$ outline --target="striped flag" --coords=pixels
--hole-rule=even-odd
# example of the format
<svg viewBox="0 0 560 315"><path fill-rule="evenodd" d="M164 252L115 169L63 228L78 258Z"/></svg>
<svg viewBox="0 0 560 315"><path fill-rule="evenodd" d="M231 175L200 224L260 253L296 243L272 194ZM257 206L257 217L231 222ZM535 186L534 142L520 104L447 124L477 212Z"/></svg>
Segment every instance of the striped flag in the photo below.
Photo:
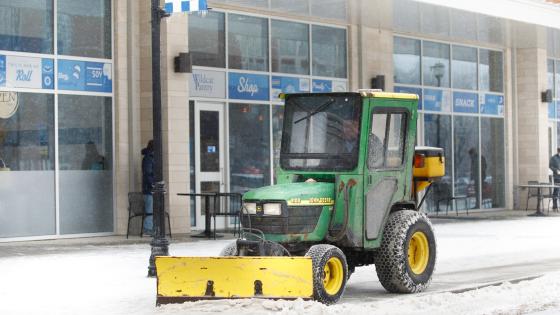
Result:
<svg viewBox="0 0 560 315"><path fill-rule="evenodd" d="M207 4L207 0L165 0L165 11L171 14L179 12L186 12L205 11L208 9Z"/></svg>

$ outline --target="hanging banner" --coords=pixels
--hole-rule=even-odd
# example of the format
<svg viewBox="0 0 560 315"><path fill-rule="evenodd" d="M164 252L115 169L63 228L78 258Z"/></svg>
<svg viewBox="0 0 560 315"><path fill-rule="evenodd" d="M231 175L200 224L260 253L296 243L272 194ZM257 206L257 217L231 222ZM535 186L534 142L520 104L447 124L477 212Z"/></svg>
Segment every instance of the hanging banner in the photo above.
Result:
<svg viewBox="0 0 560 315"><path fill-rule="evenodd" d="M395 93L406 93L415 94L419 96L418 105L418 109L420 110L424 107L422 106L423 102L423 96L422 89L420 88L411 87L399 86L394 86L394 89L393 89Z"/></svg>
<svg viewBox="0 0 560 315"><path fill-rule="evenodd" d="M17 88L44 89L54 89L54 65L52 59L31 57L11 56L0 55L0 87Z"/></svg>
<svg viewBox="0 0 560 315"><path fill-rule="evenodd" d="M58 60L58 88L61 90L84 91L94 92L111 93L112 91L112 65L108 63L70 60Z"/></svg>
<svg viewBox="0 0 560 315"><path fill-rule="evenodd" d="M225 72L193 69L189 82L190 89L189 92L191 96L196 97L219 98L225 99L226 95L225 88L226 80L226 76Z"/></svg>
<svg viewBox="0 0 560 315"><path fill-rule="evenodd" d="M228 79L228 90L230 99L251 100L261 100L268 101L270 96L269 87L269 77L266 75L262 75L230 72Z"/></svg>
<svg viewBox="0 0 560 315"><path fill-rule="evenodd" d="M481 99L480 110L482 114L494 115L503 116L504 112L504 96L500 95L489 94L485 94ZM552 114L554 117L555 111L554 106L553 105Z"/></svg>
<svg viewBox="0 0 560 315"><path fill-rule="evenodd" d="M328 80L324 80L314 79L312 82L312 92L317 93L321 93L332 92L332 81Z"/></svg>
<svg viewBox="0 0 560 315"><path fill-rule="evenodd" d="M166 12L172 14L172 13L187 12L203 11L208 10L207 4L207 0L166 0L165 3L164 8Z"/></svg>
<svg viewBox="0 0 560 315"><path fill-rule="evenodd" d="M278 96L282 93L290 94L288 93L306 93L310 92L310 83L309 79L290 77L272 76L271 82L271 101L282 101Z"/></svg>
<svg viewBox="0 0 560 315"><path fill-rule="evenodd" d="M464 92L453 92L453 104L454 112L471 113L478 113L478 94L474 93Z"/></svg>

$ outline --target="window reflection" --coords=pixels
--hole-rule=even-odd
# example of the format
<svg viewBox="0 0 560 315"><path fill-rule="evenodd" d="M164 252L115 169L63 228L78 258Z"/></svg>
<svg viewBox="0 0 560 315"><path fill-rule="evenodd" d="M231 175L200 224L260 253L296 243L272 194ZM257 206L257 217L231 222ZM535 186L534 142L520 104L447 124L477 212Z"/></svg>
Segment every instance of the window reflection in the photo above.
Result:
<svg viewBox="0 0 560 315"><path fill-rule="evenodd" d="M205 16L194 14L190 15L188 20L189 26L189 52L190 50L193 65L200 66L225 68L225 14L211 11Z"/></svg>
<svg viewBox="0 0 560 315"><path fill-rule="evenodd" d="M487 167L486 162L486 157L480 155L478 147L478 132L479 128L478 123L478 117L458 116L454 116L454 161L455 187L454 191L456 196L466 196L468 201L467 206L470 208L480 208L479 194L481 185L480 174L485 176ZM479 158L483 162L479 163Z"/></svg>
<svg viewBox="0 0 560 315"><path fill-rule="evenodd" d="M38 0L34 1L24 0L11 0L9 1L0 1L0 50L19 51L37 53L53 53L53 0Z"/></svg>
<svg viewBox="0 0 560 315"><path fill-rule="evenodd" d="M502 52L484 49L480 49L479 52L480 57L479 64L480 81L480 85L479 89L485 91L499 92L503 92L503 61Z"/></svg>
<svg viewBox="0 0 560 315"><path fill-rule="evenodd" d="M452 133L451 124L451 116L446 115L428 114L424 114L424 143L428 146L438 147L444 149L445 163L445 176L434 183L430 193L428 194L426 204L429 211L437 211L438 209L444 209L449 198L453 196L452 181L452 169L453 165L452 152L452 142L451 137ZM452 207L452 203L450 203L450 207Z"/></svg>
<svg viewBox="0 0 560 315"><path fill-rule="evenodd" d="M228 38L229 60L229 67L235 69L261 71L268 71L268 19L234 14L228 14Z"/></svg>
<svg viewBox="0 0 560 315"><path fill-rule="evenodd" d="M504 124L503 119L497 118L491 118L481 117L481 158L482 208L500 208L505 207L505 171L504 162L505 158L504 147Z"/></svg>
<svg viewBox="0 0 560 315"><path fill-rule="evenodd" d="M271 37L272 71L276 72L297 74L301 74L305 75L309 74L309 26L305 24L280 21L276 20L272 20L271 25Z"/></svg>
<svg viewBox="0 0 560 315"><path fill-rule="evenodd" d="M110 59L112 55L111 48L111 0L58 0L57 5L58 9L58 39L58 54L67 55Z"/></svg>
<svg viewBox="0 0 560 315"><path fill-rule="evenodd" d="M461 89L476 90L477 88L477 49L475 48L453 45L453 52L452 71L453 79L453 87Z"/></svg>
<svg viewBox="0 0 560 315"><path fill-rule="evenodd" d="M269 106L263 105L239 104L230 104L229 111L229 143L230 165L230 184L232 192L244 192L250 189L265 186L270 184L270 138L269 140L270 129Z"/></svg>
<svg viewBox="0 0 560 315"><path fill-rule="evenodd" d="M440 87L449 87L449 53L450 55L449 45L434 42L424 41L423 44L423 77L424 85Z"/></svg>
<svg viewBox="0 0 560 315"><path fill-rule="evenodd" d="M346 78L347 74L347 70L346 65L347 61L346 40L346 30L344 29L313 25L312 30L313 72L313 76L335 77L340 78Z"/></svg>
<svg viewBox="0 0 560 315"><path fill-rule="evenodd" d="M280 165L280 159L281 143L283 123L284 113L284 106L280 106L272 105L272 115L273 137L273 147L274 183L276 183L276 171Z"/></svg>
<svg viewBox="0 0 560 315"><path fill-rule="evenodd" d="M420 41L412 39L396 37L394 39L394 57L393 57L395 77L395 83L410 84L420 85Z"/></svg>

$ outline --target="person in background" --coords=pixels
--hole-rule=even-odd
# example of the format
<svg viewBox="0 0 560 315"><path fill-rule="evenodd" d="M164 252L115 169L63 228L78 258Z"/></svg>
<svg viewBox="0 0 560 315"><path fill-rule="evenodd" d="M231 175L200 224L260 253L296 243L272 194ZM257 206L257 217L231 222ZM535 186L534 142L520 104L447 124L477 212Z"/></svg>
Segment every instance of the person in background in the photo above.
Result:
<svg viewBox="0 0 560 315"><path fill-rule="evenodd" d="M84 160L82 164L82 170L105 170L105 158L98 152L96 144L92 141L88 141L85 145L85 156Z"/></svg>
<svg viewBox="0 0 560 315"><path fill-rule="evenodd" d="M144 221L143 233L148 235L152 235L153 229L153 197L152 192L154 184L154 174L153 170L154 166L154 155L153 140L150 140L147 145L141 152L143 156L142 165L142 192L144 196L145 209L144 210L147 215Z"/></svg>
<svg viewBox="0 0 560 315"><path fill-rule="evenodd" d="M560 184L560 148L557 149L557 154L553 155L550 159L549 166L553 174L553 181L555 185L556 185ZM559 197L560 189L558 188L554 188L553 192L553 196L555 196L553 199L553 210L554 212L558 212L558 204L557 202Z"/></svg>

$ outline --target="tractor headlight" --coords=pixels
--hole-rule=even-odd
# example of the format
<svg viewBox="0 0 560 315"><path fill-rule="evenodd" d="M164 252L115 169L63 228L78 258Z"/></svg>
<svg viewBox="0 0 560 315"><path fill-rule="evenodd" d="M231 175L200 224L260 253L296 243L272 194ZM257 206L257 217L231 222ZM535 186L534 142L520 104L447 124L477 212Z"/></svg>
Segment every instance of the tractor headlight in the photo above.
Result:
<svg viewBox="0 0 560 315"><path fill-rule="evenodd" d="M244 207L245 207L247 215L248 214L256 214L257 204L255 203L244 203Z"/></svg>
<svg viewBox="0 0 560 315"><path fill-rule="evenodd" d="M281 211L282 205L279 203L267 203L263 205L263 211L264 215L281 215Z"/></svg>

